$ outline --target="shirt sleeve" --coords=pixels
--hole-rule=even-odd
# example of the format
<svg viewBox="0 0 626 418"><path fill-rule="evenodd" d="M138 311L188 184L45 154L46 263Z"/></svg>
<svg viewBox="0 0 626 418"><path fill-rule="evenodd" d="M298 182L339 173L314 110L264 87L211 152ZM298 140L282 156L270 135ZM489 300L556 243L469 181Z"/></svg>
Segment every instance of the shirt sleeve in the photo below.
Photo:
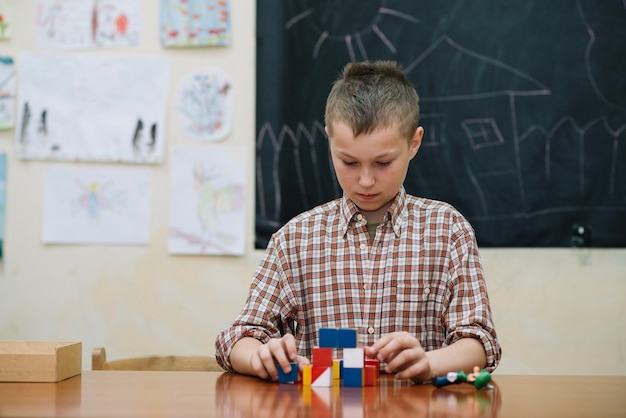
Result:
<svg viewBox="0 0 626 418"><path fill-rule="evenodd" d="M450 279L448 291L450 292L449 303L445 316L446 327L448 331L445 344L449 345L462 338L475 338L481 341L485 350L487 360L486 371L493 372L499 363L502 351L497 336L494 325L481 262L473 229L467 221L463 219L454 225L450 251Z"/></svg>
<svg viewBox="0 0 626 418"><path fill-rule="evenodd" d="M288 281L284 280L285 274L279 253L279 249L273 237L269 244L264 257L253 278L247 300L241 312L230 327L219 333L215 341L216 357L219 364L227 371L233 371L230 361L230 354L236 342L245 337L251 337L265 343L271 339L279 337L288 332L293 333L293 321L286 319L291 317L289 304L291 299L283 285Z"/></svg>

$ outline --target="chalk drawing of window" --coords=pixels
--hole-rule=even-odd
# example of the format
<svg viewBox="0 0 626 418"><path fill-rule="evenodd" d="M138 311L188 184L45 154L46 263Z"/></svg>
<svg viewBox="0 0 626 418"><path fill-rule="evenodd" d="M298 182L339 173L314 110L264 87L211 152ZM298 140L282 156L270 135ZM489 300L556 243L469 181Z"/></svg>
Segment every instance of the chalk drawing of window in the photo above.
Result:
<svg viewBox="0 0 626 418"><path fill-rule="evenodd" d="M484 119L469 119L462 122L462 126L468 137L473 150L477 150L486 147L500 145L504 143L504 139L494 119L490 118L486 118Z"/></svg>
<svg viewBox="0 0 626 418"><path fill-rule="evenodd" d="M445 114L423 114L421 117L421 123L424 127L425 131L422 140L422 146L436 146L440 145L444 142L446 137L445 130L447 119Z"/></svg>

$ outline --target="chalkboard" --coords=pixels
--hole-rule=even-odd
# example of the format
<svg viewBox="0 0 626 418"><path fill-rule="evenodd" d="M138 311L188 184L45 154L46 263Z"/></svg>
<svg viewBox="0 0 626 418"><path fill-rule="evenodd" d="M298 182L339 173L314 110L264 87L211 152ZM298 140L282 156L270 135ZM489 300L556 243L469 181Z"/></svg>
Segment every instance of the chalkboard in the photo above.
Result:
<svg viewBox="0 0 626 418"><path fill-rule="evenodd" d="M347 62L364 60L397 60L404 68L421 97L421 123L425 130L424 142L416 158L412 161L405 185L410 194L451 202L474 225L480 247L626 247L626 0L518 0L444 1L418 0L257 0L256 192L256 247L264 248L272 233L297 213L342 195L332 169L323 124L324 104L332 83Z"/></svg>

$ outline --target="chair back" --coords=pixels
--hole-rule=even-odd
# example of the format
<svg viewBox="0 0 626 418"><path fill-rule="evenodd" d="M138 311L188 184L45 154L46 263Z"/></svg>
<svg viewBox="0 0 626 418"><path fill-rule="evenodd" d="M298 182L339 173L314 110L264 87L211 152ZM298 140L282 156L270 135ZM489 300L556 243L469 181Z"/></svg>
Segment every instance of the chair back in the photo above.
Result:
<svg viewBox="0 0 626 418"><path fill-rule="evenodd" d="M223 371L213 356L196 356L186 355L182 356L176 355L158 355L121 359L107 362L105 347L98 347L93 350L92 355L92 370L122 370L145 371Z"/></svg>

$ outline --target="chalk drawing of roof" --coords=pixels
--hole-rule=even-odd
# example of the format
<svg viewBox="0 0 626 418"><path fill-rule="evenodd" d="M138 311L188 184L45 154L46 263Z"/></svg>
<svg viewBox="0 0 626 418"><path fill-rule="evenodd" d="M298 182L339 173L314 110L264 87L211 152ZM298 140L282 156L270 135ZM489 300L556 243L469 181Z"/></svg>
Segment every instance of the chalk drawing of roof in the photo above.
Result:
<svg viewBox="0 0 626 418"><path fill-rule="evenodd" d="M477 53L463 47L447 36L442 36L404 69L408 75L417 70L421 73L414 78L421 79L430 79L434 81L425 90L423 86L417 86L423 101L450 101L474 99L502 95L524 96L550 94L550 90L544 85L530 76L500 61Z"/></svg>

